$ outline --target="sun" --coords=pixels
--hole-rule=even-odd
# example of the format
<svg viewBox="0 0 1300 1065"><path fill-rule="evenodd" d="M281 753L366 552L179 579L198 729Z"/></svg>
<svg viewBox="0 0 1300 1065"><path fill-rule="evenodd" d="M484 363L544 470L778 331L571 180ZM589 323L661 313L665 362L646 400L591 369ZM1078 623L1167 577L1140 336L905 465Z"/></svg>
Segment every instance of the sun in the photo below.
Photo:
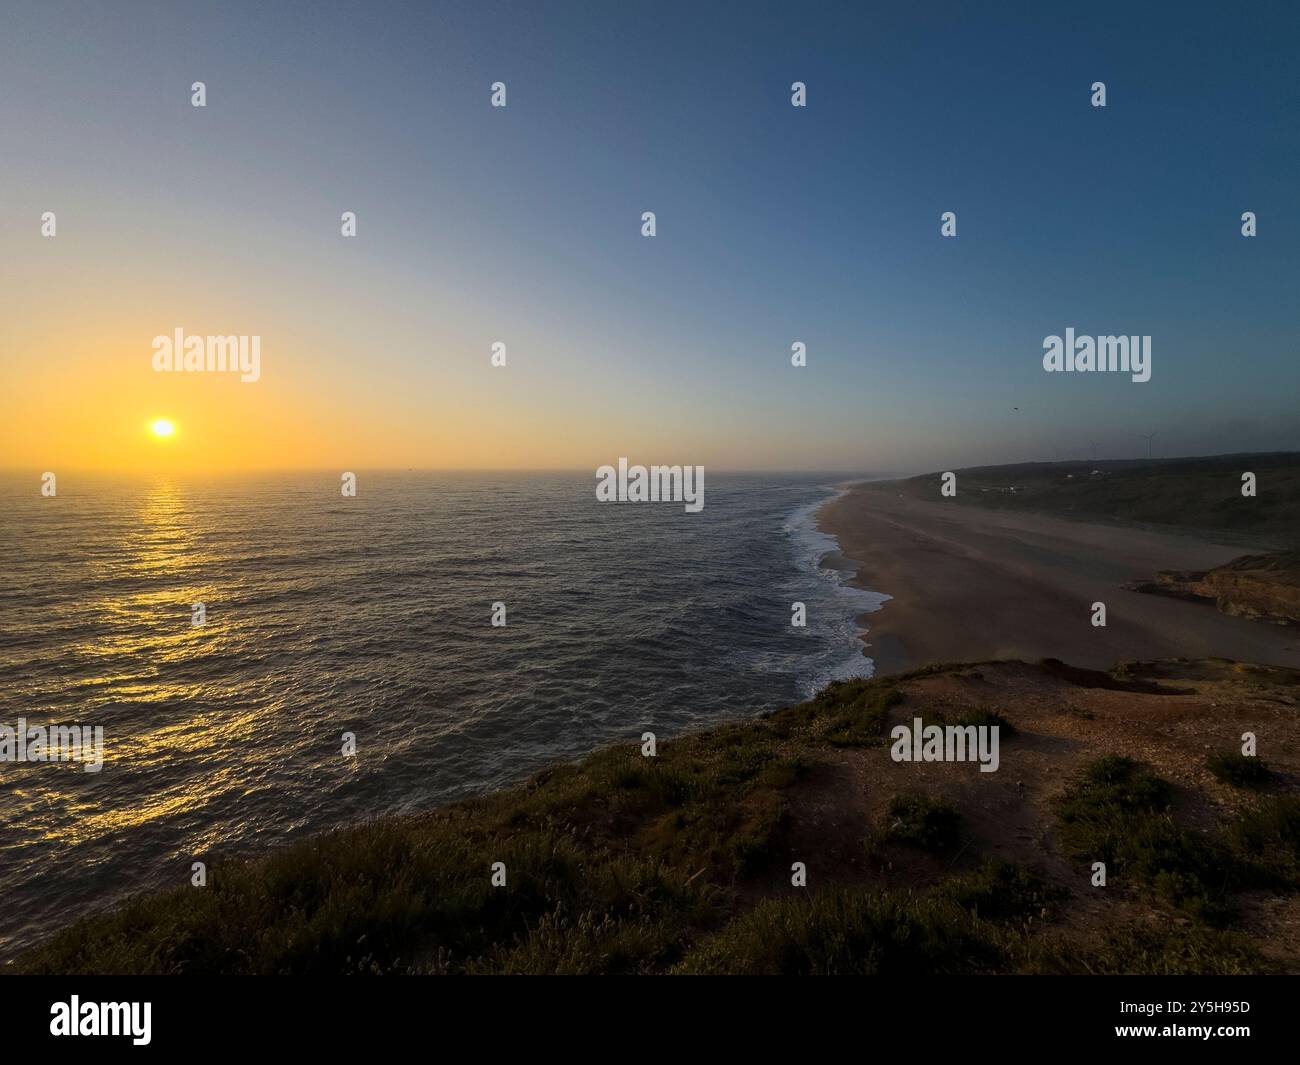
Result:
<svg viewBox="0 0 1300 1065"><path fill-rule="evenodd" d="M153 435L161 439L169 438L174 435L176 428L172 421L165 419L158 419L151 424L150 429Z"/></svg>

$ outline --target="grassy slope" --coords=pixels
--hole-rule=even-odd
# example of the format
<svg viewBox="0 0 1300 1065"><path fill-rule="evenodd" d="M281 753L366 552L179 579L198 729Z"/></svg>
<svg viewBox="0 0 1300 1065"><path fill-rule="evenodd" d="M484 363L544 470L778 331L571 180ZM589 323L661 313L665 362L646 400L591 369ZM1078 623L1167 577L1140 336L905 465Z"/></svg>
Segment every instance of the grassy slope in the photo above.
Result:
<svg viewBox="0 0 1300 1065"><path fill-rule="evenodd" d="M1223 542L1283 547L1300 545L1300 456L1292 452L1146 461L1139 460L1021 464L963 469L957 472L957 502L1013 511L1029 511L1070 518L1157 526L1200 532ZM938 498L940 476L936 473L889 484L918 498ZM1256 473L1258 496L1249 499L1241 496L1242 472ZM1015 485L1017 492L1000 491Z"/></svg>
<svg viewBox="0 0 1300 1065"><path fill-rule="evenodd" d="M417 818L379 821L294 845L254 861L217 863L206 886L151 896L67 930L20 960L17 969L34 972L342 973L347 972L856 972L917 974L983 972L1242 972L1297 968L1293 944L1270 944L1250 918L1256 894L1287 907L1300 880L1300 805L1291 795L1294 765L1271 770L1267 789L1238 789L1202 769L1204 730L1190 749L1166 736L1172 715L1225 714L1228 701L1275 724L1260 726L1277 746L1297 715L1298 675L1278 670L1232 670L1184 689L1135 678L1005 662L973 667L936 667L900 678L833 685L809 703L661 744L653 760L632 746L605 750L508 791ZM913 718L990 720L990 700L1018 727L1004 738L1000 772L980 775L971 765L901 766L890 761L884 739L891 724ZM1118 739L1179 779L1173 786L1148 767L1102 749ZM1090 861L1108 861L1111 883L1102 903L1087 882ZM808 862L808 888L790 886L791 860ZM489 884L494 861L508 869L505 888Z"/></svg>

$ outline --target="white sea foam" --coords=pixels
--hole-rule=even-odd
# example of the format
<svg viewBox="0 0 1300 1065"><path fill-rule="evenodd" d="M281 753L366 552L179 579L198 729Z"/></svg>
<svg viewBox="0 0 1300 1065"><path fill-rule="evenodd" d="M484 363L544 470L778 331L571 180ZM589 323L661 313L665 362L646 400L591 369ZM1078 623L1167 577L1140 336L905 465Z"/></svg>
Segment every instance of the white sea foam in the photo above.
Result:
<svg viewBox="0 0 1300 1065"><path fill-rule="evenodd" d="M831 617L822 623L823 632L834 647L843 647L843 653L833 655L830 661L821 661L801 684L806 694L811 695L833 681L857 677L868 678L874 674L874 660L863 653L867 645L862 639L858 619L860 615L877 611L891 596L848 584L851 573L840 553L840 546L835 537L817 528L817 515L822 507L845 494L846 490L836 488L830 496L798 509L786 521L782 529L790 535L797 564L802 571L826 582L823 609L829 608ZM823 563L831 556L839 565Z"/></svg>

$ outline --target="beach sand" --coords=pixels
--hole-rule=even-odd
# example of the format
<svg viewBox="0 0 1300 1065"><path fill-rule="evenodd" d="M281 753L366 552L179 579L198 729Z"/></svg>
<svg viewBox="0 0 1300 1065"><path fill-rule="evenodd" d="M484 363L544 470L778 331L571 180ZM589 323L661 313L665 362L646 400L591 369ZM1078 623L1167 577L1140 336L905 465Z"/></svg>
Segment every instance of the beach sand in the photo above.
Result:
<svg viewBox="0 0 1300 1065"><path fill-rule="evenodd" d="M896 673L939 662L1016 658L1031 661L1053 656L1074 665L1107 669L1120 661L1176 657L1215 657L1300 668L1300 631L1219 614L1213 605L1123 590L1124 582L1150 578L1160 569L1208 569L1248 552L1189 536L985 509L950 501L905 499L883 482L855 486L818 512L819 529L836 537L843 555L857 564L854 585L893 597L877 612L861 616L867 655L875 661L877 674ZM1092 626L1092 603L1106 603L1107 626Z"/></svg>

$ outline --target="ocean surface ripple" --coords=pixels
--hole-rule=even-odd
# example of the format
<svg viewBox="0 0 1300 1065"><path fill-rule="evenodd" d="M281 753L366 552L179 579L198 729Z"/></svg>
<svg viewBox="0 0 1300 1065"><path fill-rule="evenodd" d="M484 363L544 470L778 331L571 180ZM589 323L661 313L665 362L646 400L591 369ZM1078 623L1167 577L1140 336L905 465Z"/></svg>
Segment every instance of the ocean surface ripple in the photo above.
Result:
<svg viewBox="0 0 1300 1065"><path fill-rule="evenodd" d="M58 497L41 499L36 479L0 479L0 723L103 725L104 770L86 774L78 764L0 764L0 956L4 957L79 915L146 888L188 883L191 862L275 844L371 817L413 812L521 779L550 764L653 731L661 737L798 701L833 679L871 674L854 619L885 598L847 587L832 539L815 530L814 512L833 492L815 478L781 474L709 477L704 511L688 515L680 504L600 504L590 475L360 473L357 498L343 498L332 474L140 479L60 476ZM807 604L807 628L790 626L794 601ZM341 756L343 732L356 735L357 758ZM496 601L506 603L506 627L489 624ZM206 625L191 625L192 604L206 604Z"/></svg>

